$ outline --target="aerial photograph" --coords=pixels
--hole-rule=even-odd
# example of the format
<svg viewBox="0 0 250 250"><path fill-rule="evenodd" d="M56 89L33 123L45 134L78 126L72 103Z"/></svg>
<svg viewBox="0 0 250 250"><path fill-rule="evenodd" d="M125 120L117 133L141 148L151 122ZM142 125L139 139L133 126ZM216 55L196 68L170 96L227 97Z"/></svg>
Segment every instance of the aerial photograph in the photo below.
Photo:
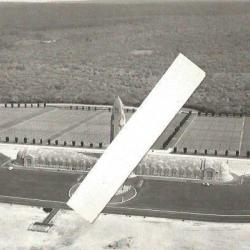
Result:
<svg viewBox="0 0 250 250"><path fill-rule="evenodd" d="M98 250L106 249L129 250L211 250L250 250L249 234L250 230L250 1L232 0L98 0L77 1L70 0L0 0L0 250Z"/></svg>

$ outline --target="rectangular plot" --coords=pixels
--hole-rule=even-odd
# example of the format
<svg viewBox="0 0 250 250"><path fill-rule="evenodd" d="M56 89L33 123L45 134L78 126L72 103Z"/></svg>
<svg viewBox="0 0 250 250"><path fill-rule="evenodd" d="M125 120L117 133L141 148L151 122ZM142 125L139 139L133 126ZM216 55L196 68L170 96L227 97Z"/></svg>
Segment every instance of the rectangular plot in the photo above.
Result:
<svg viewBox="0 0 250 250"><path fill-rule="evenodd" d="M68 132L61 135L60 137L56 138L57 139L61 141L69 141L73 140L78 141L82 141L88 143L97 143L101 142L106 144L109 143L110 137L110 129L111 113L106 111L102 111L102 113L97 114L95 117L85 122L84 122L72 130Z"/></svg>
<svg viewBox="0 0 250 250"><path fill-rule="evenodd" d="M34 114L34 116L41 113L45 111L45 112L49 110L50 109L38 108L0 108L0 129L4 129L14 125L27 119L31 119Z"/></svg>
<svg viewBox="0 0 250 250"><path fill-rule="evenodd" d="M181 139L177 144L177 148L179 145L193 148L199 146L201 151L206 149L213 150L234 150L234 151L239 149L243 119L242 118L226 117L209 117L197 116L193 123L187 128L189 130L184 133ZM198 143L194 142L198 140Z"/></svg>
<svg viewBox="0 0 250 250"><path fill-rule="evenodd" d="M110 136L111 112L109 112L104 110L99 113L96 113L96 116L82 123L78 126L71 130L63 134L56 138L54 138L60 141L69 141L67 142L75 141L79 144L82 140L86 146L87 145L91 143L96 144L101 143L104 145L108 145L110 142ZM127 122L133 114L134 113L125 113L126 119Z"/></svg>
<svg viewBox="0 0 250 250"><path fill-rule="evenodd" d="M55 134L69 127L73 124L76 124L86 119L89 117L93 116L93 112L77 110L70 110L56 109L51 111L33 118L3 131L0 131L0 136L3 137L8 136L11 138L18 137L21 139L25 137L31 139L35 138L36 139L48 139Z"/></svg>

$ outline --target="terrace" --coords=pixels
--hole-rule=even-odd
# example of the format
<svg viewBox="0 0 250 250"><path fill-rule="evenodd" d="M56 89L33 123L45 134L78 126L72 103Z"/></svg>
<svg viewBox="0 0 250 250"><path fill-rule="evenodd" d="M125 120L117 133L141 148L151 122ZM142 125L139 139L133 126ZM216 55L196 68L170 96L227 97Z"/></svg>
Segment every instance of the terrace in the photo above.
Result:
<svg viewBox="0 0 250 250"><path fill-rule="evenodd" d="M78 110L51 109L48 109L46 113L34 117L23 122L6 129L0 131L0 137L4 138L8 136L13 141L15 137L19 137L21 141L25 136L29 140L35 139L38 140L42 138L44 140L53 139L58 137L62 134L75 127L91 119L100 113L100 110L94 113L86 111ZM2 114L0 111L0 118Z"/></svg>
<svg viewBox="0 0 250 250"><path fill-rule="evenodd" d="M100 109L92 105L91 107L78 108L60 107L21 107L0 107L0 141L5 142L14 142L32 144L50 144L74 146L106 147L110 142L110 130L111 108L104 108ZM234 116L227 115L221 116L215 116L202 114L198 116L196 112L190 113L184 109L182 112L178 113L153 146L154 149L166 149L170 147L175 148L175 152L182 153L216 155L235 157L233 156L250 157L250 117ZM125 115L127 120L132 116L133 112L126 109Z"/></svg>
<svg viewBox="0 0 250 250"><path fill-rule="evenodd" d="M7 107L9 108L0 107L0 120L3 121L3 126L1 130L1 121L0 124L0 140L4 142L13 142L33 144L38 143L51 143L61 145L65 144L66 145L86 146L95 145L107 146L110 142L110 131L111 109L100 109L93 107L83 109L73 108L72 109L63 107L59 108L53 107L39 108L35 107L19 108L15 106L13 108ZM179 113L165 130L153 147L157 149L162 149L165 142L175 131L176 127L183 125L186 121L187 113ZM126 120L129 120L133 113L125 109ZM8 123L8 127L4 125Z"/></svg>
<svg viewBox="0 0 250 250"><path fill-rule="evenodd" d="M215 149L218 155L225 155L226 149L229 155L234 156L236 155L236 151L240 151L240 148L243 130L243 125L244 117L220 117L196 116L189 125L184 132L175 145L178 150L183 152L184 150L189 153L193 153L197 149L197 153L204 154L216 154Z"/></svg>

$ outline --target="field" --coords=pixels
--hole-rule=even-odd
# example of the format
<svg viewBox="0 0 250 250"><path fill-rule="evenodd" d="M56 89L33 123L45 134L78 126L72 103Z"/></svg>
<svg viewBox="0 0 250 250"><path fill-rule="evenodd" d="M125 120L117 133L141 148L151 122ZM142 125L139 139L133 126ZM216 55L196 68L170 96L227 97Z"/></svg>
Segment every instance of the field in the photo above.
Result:
<svg viewBox="0 0 250 250"><path fill-rule="evenodd" d="M34 138L37 145L42 138L42 144L48 144L49 139L54 146L57 140L59 145L67 144L71 146L74 140L76 146L82 146L82 144L87 147L91 146L96 147L100 146L105 147L109 145L110 141L110 132L111 112L107 110L95 110L93 107L89 110L49 107L43 108L0 108L0 141L5 142L7 137L9 137L9 142L15 142L15 138L18 137L18 143L24 143L24 138L27 137L27 143L32 144ZM182 110L175 117L154 144L152 148L157 149L176 147L178 152L183 153L184 148L187 148L187 152L193 154L196 149L198 154L205 154L205 150L208 155L214 155L216 150L218 155L225 155L227 150L229 156L236 156L237 150L240 156L245 157L250 149L249 139L250 121L250 117L246 116L211 116L199 115L194 111L190 116L186 110ZM127 121L134 113L130 111L125 113Z"/></svg>
<svg viewBox="0 0 250 250"><path fill-rule="evenodd" d="M99 112L94 112L94 113L86 111L69 110L65 110L55 109L51 110L49 109L48 111L39 116L29 119L14 126L4 130L0 132L0 136L4 139L8 135L13 141L16 136L22 139L26 136L30 141L34 138L38 140L41 138L44 140L57 138L60 134L66 132L79 125L89 120L94 118Z"/></svg>
<svg viewBox="0 0 250 250"><path fill-rule="evenodd" d="M1 112L0 127L1 130L6 129L19 123L27 120L31 118L41 114L44 112L48 111L50 109L43 110L45 109L32 109L34 108L26 109L21 109L23 108L17 109L7 109L1 108Z"/></svg>
<svg viewBox="0 0 250 250"><path fill-rule="evenodd" d="M0 141L5 141L8 136L10 142L14 142L17 136L19 143L23 143L26 136L28 143L32 144L34 138L39 144L42 138L43 144L47 144L49 138L54 145L57 139L59 145L63 145L65 140L68 145L72 145L72 141L75 141L76 146L80 146L83 141L85 146L90 146L91 142L94 147L98 147L101 142L103 147L107 146L110 142L110 132L111 112L107 110L92 110L90 111L78 109L69 110L69 109L46 107L47 108L0 108ZM183 113L179 113L172 122L165 130L162 135L157 141L153 147L156 148L161 149L164 142L167 138L174 130L175 128L186 115ZM125 113L127 120L134 114L130 111Z"/></svg>
<svg viewBox="0 0 250 250"><path fill-rule="evenodd" d="M250 38L250 2L186 2L182 1L153 4L92 4L88 3L28 4L0 4L0 30L1 34L0 43L0 102L37 101L64 102L97 103L113 103L114 97L118 94L127 105L138 105L149 92L179 52L183 53L207 72L207 77L200 87L189 100L187 105L197 107L201 109L219 111L249 112L250 78L249 68L250 64L249 50Z"/></svg>
<svg viewBox="0 0 250 250"><path fill-rule="evenodd" d="M181 150L186 147L188 152L192 152L193 153L195 149L199 152L203 154L205 150L208 150L208 153L214 153L216 149L219 155L225 155L225 151L228 150L230 155L236 155L236 150L240 150L241 139L241 134L243 130L243 118L237 117L214 117L196 116L182 135L178 141L175 146ZM245 155L245 151L241 153Z"/></svg>
<svg viewBox="0 0 250 250"><path fill-rule="evenodd" d="M111 117L111 113L107 111L104 111L87 122L80 125L66 133L62 134L61 136L57 138L60 141L69 141L69 142L73 140L78 142L82 140L83 141L88 143L93 142L97 143L102 143L107 146L110 142L110 129ZM126 113L126 119L128 120L133 113Z"/></svg>

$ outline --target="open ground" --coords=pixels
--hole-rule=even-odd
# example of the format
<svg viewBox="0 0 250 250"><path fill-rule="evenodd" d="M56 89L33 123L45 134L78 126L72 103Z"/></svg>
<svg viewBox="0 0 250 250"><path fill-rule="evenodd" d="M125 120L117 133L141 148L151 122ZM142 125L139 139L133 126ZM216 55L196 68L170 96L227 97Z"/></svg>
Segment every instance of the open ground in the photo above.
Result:
<svg viewBox="0 0 250 250"><path fill-rule="evenodd" d="M99 103L112 103L116 95L120 95L123 101L129 105L139 105L180 51L207 72L207 77L200 87L189 100L187 105L206 110L248 112L250 89L249 58L250 42L250 5L249 1L239 2L191 2L181 1L150 4L93 4L89 3L21 4L0 4L0 30L1 34L0 43L0 98L2 102L34 101L68 102Z"/></svg>
<svg viewBox="0 0 250 250"><path fill-rule="evenodd" d="M8 108L0 107L0 142L6 142L6 136L9 142L24 143L24 138L27 138L27 144L41 144L41 138L43 146L49 143L63 145L65 141L67 146L88 147L107 147L110 142L110 130L111 112L108 108L101 110L102 106L92 106L90 110L75 107L71 109L53 106L53 107L40 108L36 107L30 108ZM231 115L213 116L210 114L203 114L199 115L196 111L190 111L182 109L175 117L158 139L153 146L154 149L168 149L169 147L176 148L176 152L183 153L185 148L187 153L194 154L202 154L235 157L250 157L250 151L249 136L250 116ZM127 121L133 114L131 110L125 112Z"/></svg>
<svg viewBox="0 0 250 250"><path fill-rule="evenodd" d="M101 106L97 106L97 111L92 106L91 110L73 109L74 110L53 107L39 108L0 108L0 141L6 141L6 137L8 137L10 142L15 142L15 138L19 138L17 142L22 143L24 142L24 138L27 138L27 143L33 143L33 139L35 139L36 143L40 143L40 138L46 145L49 139L53 145L57 139L57 142L62 145L66 141L68 146L72 145L72 141L75 141L76 146L80 146L82 141L87 148L91 143L95 146L99 146L100 142L104 148L110 143L110 133L111 111L107 110L99 110ZM154 148L162 148L165 141L179 124L187 115L186 113L179 113L171 123L165 130L162 135L155 144ZM133 113L130 111L125 113L127 121Z"/></svg>
<svg viewBox="0 0 250 250"><path fill-rule="evenodd" d="M17 206L6 204L2 204L0 208L1 218L1 247L4 249L59 249L66 250L70 249L77 250L84 248L85 250L118 248L126 250L128 249L139 250L143 249L150 250L156 246L158 250L187 249L214 249L218 250L237 249L249 249L249 233L250 228L249 224L224 224L172 220L170 219L162 219L135 217L129 217L120 215L101 215L93 226L86 225L80 217L75 213L71 211L60 211L55 219L55 225L48 234L33 232L27 230L31 223L38 220L42 220L46 215L43 210L35 207Z"/></svg>

